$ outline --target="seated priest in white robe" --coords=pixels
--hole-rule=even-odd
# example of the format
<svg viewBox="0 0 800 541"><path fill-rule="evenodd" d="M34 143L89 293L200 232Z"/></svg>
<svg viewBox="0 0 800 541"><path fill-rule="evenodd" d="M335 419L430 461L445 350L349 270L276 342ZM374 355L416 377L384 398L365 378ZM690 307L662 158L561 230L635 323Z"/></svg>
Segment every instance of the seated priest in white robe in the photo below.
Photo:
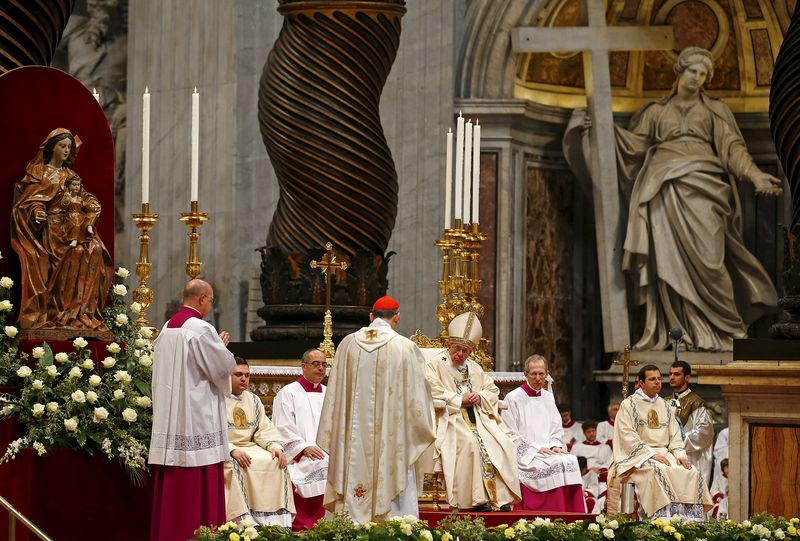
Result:
<svg viewBox="0 0 800 541"><path fill-rule="evenodd" d="M282 387L275 397L273 403L273 423L280 431L283 437L283 444L294 489L294 498L296 513L292 526L294 530L310 529L324 514L323 501L328 471L329 457L316 443L320 417L326 389L322 382L326 374L327 362L325 355L319 349L309 349L303 355L301 362L302 376L296 381Z"/></svg>
<svg viewBox="0 0 800 541"><path fill-rule="evenodd" d="M231 459L226 462L224 469L227 517L229 521L249 520L262 525L274 525L290 527L295 508L290 477L287 469L281 434L267 416L260 398L248 391L250 371L246 360L236 356L236 364L231 377L233 394L226 398L228 425L228 436Z"/></svg>
<svg viewBox="0 0 800 541"><path fill-rule="evenodd" d="M478 364L469 358L482 337L481 323L473 312L467 312L455 317L448 327L448 348L443 355L429 359L427 366L427 379L430 385L433 399L445 403L444 408L437 410L436 440L434 457L443 470L448 503L463 510L490 511L494 509L510 510L511 506L520 500L520 491L516 468L516 449L509 430L502 421L498 411L499 389Z"/></svg>
<svg viewBox="0 0 800 541"><path fill-rule="evenodd" d="M526 361L525 379L526 383L506 395L505 400L508 408L501 416L513 433L523 502L516 509L561 512L585 512L581 474L577 458L567 452L563 439L562 419L556 406L553 394L543 388L548 374L546 359L539 355L532 355Z"/></svg>
<svg viewBox="0 0 800 541"><path fill-rule="evenodd" d="M613 454L614 460L609 475L610 483L631 481L635 486L638 501L644 516L651 518L670 517L676 514L686 520L702 520L711 505L711 498L707 487L700 473L688 460L674 408L658 395L661 388L661 373L656 365L646 365L639 371L638 378L639 387L634 394L624 400L616 417ZM609 512L613 508L609 501Z"/></svg>

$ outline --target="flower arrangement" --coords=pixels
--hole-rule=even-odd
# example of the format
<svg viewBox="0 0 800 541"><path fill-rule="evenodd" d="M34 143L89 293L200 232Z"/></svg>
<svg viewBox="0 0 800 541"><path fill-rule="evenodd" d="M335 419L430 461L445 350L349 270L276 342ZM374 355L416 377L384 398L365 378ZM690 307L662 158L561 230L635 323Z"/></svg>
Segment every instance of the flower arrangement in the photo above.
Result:
<svg viewBox="0 0 800 541"><path fill-rule="evenodd" d="M14 458L22 447L33 447L41 456L54 448L83 449L91 454L102 453L110 459L119 459L134 482L140 482L145 474L151 427L152 331L133 322L141 307L137 302L128 306L125 299L128 288L121 282L129 276L129 271L119 267L115 273L118 281L111 289L111 301L103 312L104 321L114 336L114 341L106 346L107 354L104 359L92 359L87 340L79 336L71 343L75 351L54 353L46 342L32 349L30 356L18 350L17 327L6 325L6 319L13 306L6 300L0 301L0 375L0 384L20 389L18 395L0 394L0 420L14 414L25 427L25 435L10 444L0 459L1 464ZM3 276L0 285L7 293L14 282Z"/></svg>
<svg viewBox="0 0 800 541"><path fill-rule="evenodd" d="M481 519L454 513L431 530L425 521L419 521L414 516L394 517L380 524L355 525L346 514L338 514L328 519L319 520L312 530L296 533L288 529L274 526L258 526L244 522L237 525L233 521L217 528L201 527L195 533L194 541L246 541L261 540L294 541L507 541L539 541L548 540L571 541L709 541L750 541L794 539L799 537L800 519L759 515L740 523L729 520L715 519L702 522L684 522L678 517L639 521L621 517L610 519L600 514L593 521L577 521L573 523L540 518L530 521L521 519L510 525L503 525L487 528Z"/></svg>

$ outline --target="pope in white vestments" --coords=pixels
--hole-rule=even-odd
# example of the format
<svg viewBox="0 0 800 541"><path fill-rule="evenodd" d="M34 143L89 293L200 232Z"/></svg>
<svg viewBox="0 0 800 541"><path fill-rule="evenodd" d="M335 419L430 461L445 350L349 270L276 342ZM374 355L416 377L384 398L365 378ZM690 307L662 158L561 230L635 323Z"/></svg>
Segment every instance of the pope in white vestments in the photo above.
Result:
<svg viewBox="0 0 800 541"><path fill-rule="evenodd" d="M634 483L639 504L647 518L670 517L676 514L687 520L702 520L712 503L708 488L699 472L688 460L674 409L657 394L661 389L661 375L657 366L645 365L638 374L639 387L635 393L624 400L616 417L613 454L614 460L609 476L610 482L625 482L629 480Z"/></svg>
<svg viewBox="0 0 800 541"><path fill-rule="evenodd" d="M498 411L499 389L478 364L468 358L481 339L482 329L477 316L470 311L455 317L448 326L448 350L443 356L431 358L427 366L427 378L430 385L433 399L445 406L437 411L436 445L434 459L439 461L444 474L446 493L450 506L466 510L490 511L494 509L510 510L510 506L520 500L520 489L516 469L516 449L507 426L502 421Z"/></svg>
<svg viewBox="0 0 800 541"><path fill-rule="evenodd" d="M282 435L266 415L265 409L259 397L247 390L249 386L249 367L244 359L236 357L237 364L232 374L232 394L226 398L230 458L225 465L225 480L227 517L229 521L249 520L258 524L290 527L295 509L290 478L286 466L286 459L282 444Z"/></svg>
<svg viewBox="0 0 800 541"><path fill-rule="evenodd" d="M555 402L553 394L543 388L548 372L545 358L539 355L533 355L526 360L526 383L506 395L505 399L508 409L502 413L502 418L513 433L522 493L522 503L518 509L559 512L586 512L581 473L577 458L567 452L563 439L562 419Z"/></svg>
<svg viewBox="0 0 800 541"><path fill-rule="evenodd" d="M399 306L394 299L383 297L373 305L370 325L345 337L337 347L322 410L317 442L330 456L324 507L331 512L346 510L357 524L383 520L396 515L419 515L415 464L434 440L432 403L425 379L423 355L415 344L395 331L399 321Z"/></svg>
<svg viewBox="0 0 800 541"><path fill-rule="evenodd" d="M207 282L196 279L187 283L183 292L184 306L164 326L155 342L152 383L153 401L153 421L148 462L152 465L154 490L151 520L151 541L184 541L193 536L195 529L204 524L220 524L225 522L225 503L223 479L223 464L228 458L225 399L231 388L231 372L234 366L234 356L227 350L228 332L217 333L213 326L201 319L210 313L213 306L213 290Z"/></svg>
<svg viewBox="0 0 800 541"><path fill-rule="evenodd" d="M326 375L327 361L325 356L319 349L309 349L303 355L301 362L302 376L296 381L282 387L275 397L273 403L273 423L282 432L284 449L287 455L288 466L294 488L294 499L297 512L292 526L295 531L312 528L317 520L324 515L323 501L329 464L329 457L316 443L319 424L326 388L321 382Z"/></svg>

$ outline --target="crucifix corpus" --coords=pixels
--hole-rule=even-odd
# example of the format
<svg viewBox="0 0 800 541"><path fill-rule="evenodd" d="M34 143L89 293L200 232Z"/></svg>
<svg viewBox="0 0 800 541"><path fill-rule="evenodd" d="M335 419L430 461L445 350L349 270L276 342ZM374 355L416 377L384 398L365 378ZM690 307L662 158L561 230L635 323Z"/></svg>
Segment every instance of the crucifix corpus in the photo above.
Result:
<svg viewBox="0 0 800 541"><path fill-rule="evenodd" d="M323 328L324 339L320 344L319 348L325 355L328 363L332 362L334 356L335 350L332 338L332 318L330 310L331 296L331 270L340 270L345 271L348 267L347 261L337 262L332 243L328 242L325 246L326 252L322 257L320 261L312 260L309 266L314 269L320 268L325 277L326 300L325 307L325 312Z"/></svg>
<svg viewBox="0 0 800 541"><path fill-rule="evenodd" d="M622 239L620 219L620 199L618 186L609 63L609 51L624 50L672 50L674 41L672 26L626 27L606 27L605 2L598 0L584 0L589 21L587 27L539 27L517 28L512 31L512 48L515 53L566 51L582 51L587 104L591 120L590 140L593 193L604 341L606 352L621 351L630 338L625 282L622 273Z"/></svg>
<svg viewBox="0 0 800 541"><path fill-rule="evenodd" d="M624 400L627 396L628 392L629 374L629 370L630 366L637 366L640 361L630 358L630 346L626 345L624 349L624 354L622 359L616 359L612 362L614 364L623 366L622 393L622 399Z"/></svg>

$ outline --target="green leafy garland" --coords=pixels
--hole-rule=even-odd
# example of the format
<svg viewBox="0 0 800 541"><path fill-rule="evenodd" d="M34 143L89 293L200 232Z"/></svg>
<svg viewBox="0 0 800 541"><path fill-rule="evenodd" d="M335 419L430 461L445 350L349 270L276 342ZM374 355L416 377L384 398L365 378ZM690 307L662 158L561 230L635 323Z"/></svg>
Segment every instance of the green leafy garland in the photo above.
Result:
<svg viewBox="0 0 800 541"><path fill-rule="evenodd" d="M117 280L110 292L111 302L103 311L104 322L112 332L115 341L106 347L108 355L103 359L91 359L87 340L79 337L73 341L74 352L54 354L46 341L32 350L30 360L27 353L19 352L16 327L5 325L13 306L6 297L14 282L6 277L0 278L0 329L0 384L19 390L17 394L0 394L0 419L14 415L25 427L25 435L10 444L0 460L0 464L13 459L23 447L33 447L41 456L54 448L80 449L92 454L101 453L110 459L119 459L135 484L141 482L147 471L147 459L152 421L151 379L152 375L152 332L133 321L142 308L136 302L129 306L125 299L127 288L122 282L130 275L128 270L119 267L115 273Z"/></svg>

